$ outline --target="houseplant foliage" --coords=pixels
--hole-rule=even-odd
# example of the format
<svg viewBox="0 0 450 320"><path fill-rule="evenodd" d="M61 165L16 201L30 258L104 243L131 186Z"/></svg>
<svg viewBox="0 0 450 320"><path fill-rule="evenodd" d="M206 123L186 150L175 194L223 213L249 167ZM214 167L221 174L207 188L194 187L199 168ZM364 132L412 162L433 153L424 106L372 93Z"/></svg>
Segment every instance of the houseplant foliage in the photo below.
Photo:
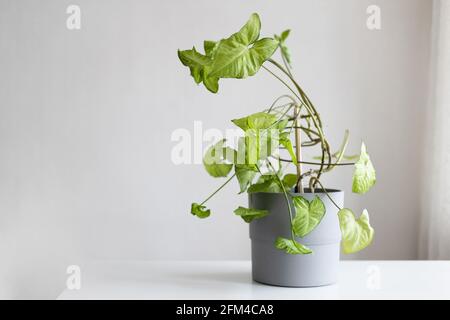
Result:
<svg viewBox="0 0 450 320"><path fill-rule="evenodd" d="M313 251L297 241L296 237L304 237L313 231L321 222L326 210L323 201L317 196L310 201L301 196L295 195L304 193L304 185L308 185L310 192L320 191L325 193L337 208L342 238L342 246L345 253L356 252L368 246L373 239L374 231L370 225L367 209L357 218L351 209L339 207L321 183L322 176L340 166L354 166L352 185L352 191L357 194L365 194L376 182L375 170L363 142L359 156L346 156L345 152L350 137L347 130L341 145L334 153L325 136L321 117L312 102L295 79L291 67L291 57L286 42L291 31L287 30L273 37L260 37L261 21L255 12L240 30L227 38L216 41L205 40L203 44L204 53L199 52L196 48L178 51L178 56L183 65L189 68L191 75L197 84L201 83L212 93L218 93L220 79L227 78L241 79L252 76L262 69L269 73L286 87L288 93L277 98L270 106L259 112L232 121L243 133L236 148L229 147L224 139L218 142L207 150L203 160L206 171L214 178L227 178L222 185L201 203L192 203L191 213L199 218L208 218L212 211L206 206L207 202L232 180L237 179L240 187L240 193L282 193L287 204L291 228L291 238L279 237L273 240L275 247L289 254L309 254ZM270 213L265 210L240 207L233 212L248 223L256 219L262 219ZM321 154L312 162L302 161L302 148L317 147ZM282 61L278 63L273 57L278 50ZM280 149L286 151L287 158L280 157ZM288 173L290 167L295 168L295 173Z"/></svg>

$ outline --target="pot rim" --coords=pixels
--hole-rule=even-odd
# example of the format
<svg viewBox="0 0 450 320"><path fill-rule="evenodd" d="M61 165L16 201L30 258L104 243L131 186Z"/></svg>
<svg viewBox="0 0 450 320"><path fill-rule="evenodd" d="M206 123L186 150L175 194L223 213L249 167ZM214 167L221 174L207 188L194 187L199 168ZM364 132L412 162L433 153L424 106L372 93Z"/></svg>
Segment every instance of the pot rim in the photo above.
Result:
<svg viewBox="0 0 450 320"><path fill-rule="evenodd" d="M294 195L302 195L321 194L325 194L324 189L326 193L333 194L342 193L345 191L344 190L329 188L321 189L323 188L315 189L315 192L311 192L311 188L304 188L304 192L302 193L295 192L294 189L289 190L289 194ZM254 194L278 194L283 195L283 192L254 192L252 193L248 193L249 195Z"/></svg>

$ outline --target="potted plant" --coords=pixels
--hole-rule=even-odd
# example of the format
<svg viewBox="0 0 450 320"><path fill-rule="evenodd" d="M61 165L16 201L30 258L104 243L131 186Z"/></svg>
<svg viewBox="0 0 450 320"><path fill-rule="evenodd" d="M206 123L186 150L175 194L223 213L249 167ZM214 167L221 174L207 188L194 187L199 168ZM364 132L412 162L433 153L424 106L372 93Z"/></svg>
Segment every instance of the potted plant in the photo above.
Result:
<svg viewBox="0 0 450 320"><path fill-rule="evenodd" d="M249 206L237 208L234 213L250 225L250 233L252 252L252 272L254 280L266 284L298 287L328 285L336 282L341 243L344 253L354 253L368 246L373 239L374 231L370 225L367 209L357 218L350 209L344 207L344 192L325 188L321 181L322 176L338 167L350 165L354 166L352 192L359 194L365 194L376 182L375 171L363 142L359 156L346 156L345 152L348 142L348 131L346 131L341 147L334 153L325 136L321 117L310 99L295 79L291 69L291 59L286 41L289 35L289 29L273 37L260 38L260 18L255 12L239 31L219 41L204 41L204 53L198 52L195 47L189 50L178 51L178 56L184 66L189 67L192 76L197 84L202 83L212 93L218 92L220 78L240 79L255 75L261 69L267 71L284 85L288 92L275 100L270 106L259 112L231 121L243 131L235 147L229 146L225 140L221 140L208 149L203 160L206 171L214 178L228 178L221 186L202 202L192 204L191 213L199 218L208 218L212 212L206 206L207 201L231 181L236 178L240 186L240 193L248 192ZM302 159L302 149L315 146L320 148L320 155L309 162ZM274 60L273 56L278 48L281 56L281 63ZM295 173L288 173L290 167L295 168Z"/></svg>

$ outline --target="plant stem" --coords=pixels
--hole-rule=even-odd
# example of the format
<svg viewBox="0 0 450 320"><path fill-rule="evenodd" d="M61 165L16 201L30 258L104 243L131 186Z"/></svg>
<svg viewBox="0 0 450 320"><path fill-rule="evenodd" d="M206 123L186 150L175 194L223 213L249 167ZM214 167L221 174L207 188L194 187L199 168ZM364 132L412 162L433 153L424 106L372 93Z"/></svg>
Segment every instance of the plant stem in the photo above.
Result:
<svg viewBox="0 0 450 320"><path fill-rule="evenodd" d="M268 109L268 113L270 113L273 108L274 108L278 101L284 98L287 98L291 100L291 102L296 103L295 99L292 96L288 95L283 95L279 97L272 103L272 104L270 108Z"/></svg>
<svg viewBox="0 0 450 320"><path fill-rule="evenodd" d="M320 181L316 178L311 178L315 180L315 182L319 184L322 189L322 190L338 210L339 210L343 209L338 205L336 203L326 190Z"/></svg>
<svg viewBox="0 0 450 320"><path fill-rule="evenodd" d="M348 166L355 165L355 163L334 163L333 166ZM300 161L299 161L300 163L310 165L320 165L321 163L316 162ZM284 162L293 162L293 161L288 159L276 158L276 159L281 161Z"/></svg>
<svg viewBox="0 0 450 320"><path fill-rule="evenodd" d="M287 87L294 95L299 101L303 101L302 100L298 94L280 77L273 72L269 69L263 65L262 68L263 68L271 74Z"/></svg>
<svg viewBox="0 0 450 320"><path fill-rule="evenodd" d="M312 115L311 119L313 120L314 124L320 135L322 151L322 156L321 160L322 164L316 172L318 178L320 177L325 168L325 154L328 154L328 161L327 168L329 168L331 164L331 156L328 143L325 138L323 132L322 127L322 123L319 115L317 111L312 103L305 93L289 72L284 69L280 64L272 59L266 60L271 63L284 73L291 81L299 92L301 99L298 94L294 94L298 99L306 104L306 110ZM274 72L268 71L271 73L284 83L282 79L273 73ZM286 85L290 88L286 83ZM267 68L264 69L268 70Z"/></svg>
<svg viewBox="0 0 450 320"><path fill-rule="evenodd" d="M236 174L234 174L226 181L215 191L203 201L200 205L203 205L209 200L216 194L224 187L234 178Z"/></svg>
<svg viewBox="0 0 450 320"><path fill-rule="evenodd" d="M295 132L295 141L296 145L295 146L297 162L296 168L297 170L297 176L301 178L302 172L302 166L301 161L302 157L301 150L301 129L296 127ZM302 181L303 180L299 179L296 186L296 191L300 193L304 192L303 188ZM298 117L300 113L300 107L296 106L294 111L295 113L295 117L298 118ZM295 127L299 126L298 120L297 118L295 121Z"/></svg>
<svg viewBox="0 0 450 320"><path fill-rule="evenodd" d="M280 183L285 199L288 209L290 221L290 225L291 237L294 242L295 240L295 236L293 230L293 216L291 207L288 195L284 185L282 181L278 175L276 171L270 162L271 161L268 161L269 165L272 169L274 171L275 175L277 178L279 183Z"/></svg>

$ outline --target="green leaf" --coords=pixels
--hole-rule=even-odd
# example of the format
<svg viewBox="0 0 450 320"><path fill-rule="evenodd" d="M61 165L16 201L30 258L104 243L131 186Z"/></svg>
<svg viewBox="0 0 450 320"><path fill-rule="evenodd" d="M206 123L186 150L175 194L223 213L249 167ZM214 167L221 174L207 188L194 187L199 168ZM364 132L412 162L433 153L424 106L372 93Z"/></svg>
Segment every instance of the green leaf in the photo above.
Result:
<svg viewBox="0 0 450 320"><path fill-rule="evenodd" d="M191 213L201 219L209 217L211 213L210 209L208 209L204 206L196 203L192 203L191 208Z"/></svg>
<svg viewBox="0 0 450 320"><path fill-rule="evenodd" d="M280 37L282 41L285 41L289 35L290 34L290 30L288 29L282 32Z"/></svg>
<svg viewBox="0 0 450 320"><path fill-rule="evenodd" d="M228 38L220 41L215 50L213 64L212 64L210 76L221 78L243 78L254 75L265 61L272 56L278 46L278 41L271 38L265 38L258 40L261 26L260 20L258 15L254 13L243 27L239 31Z"/></svg>
<svg viewBox="0 0 450 320"><path fill-rule="evenodd" d="M293 220L293 230L296 236L303 237L310 233L319 224L322 219L324 215L326 210L324 205L321 199L317 196L310 202L306 199L300 196L295 196L297 197L293 197L293 202L296 212L296 214Z"/></svg>
<svg viewBox="0 0 450 320"><path fill-rule="evenodd" d="M275 242L275 246L277 249L284 250L286 253L291 254L311 254L312 252L310 249L303 245L293 240L288 239L280 237L278 237Z"/></svg>
<svg viewBox="0 0 450 320"><path fill-rule="evenodd" d="M282 180L284 185L287 189L289 189L293 188L296 184L298 179L296 174L286 174L283 178Z"/></svg>
<svg viewBox="0 0 450 320"><path fill-rule="evenodd" d="M224 147L225 139L218 142L210 147L205 154L203 158L203 163L206 170L211 176L216 177L226 177L232 169L233 164L225 163L227 156L227 151L232 149Z"/></svg>
<svg viewBox="0 0 450 320"><path fill-rule="evenodd" d="M357 161L355 160L359 159L359 155L345 155L344 153L343 158L344 159L350 161Z"/></svg>
<svg viewBox="0 0 450 320"><path fill-rule="evenodd" d="M285 41L289 35L290 34L290 30L286 30L282 32L280 36L276 35L275 34L275 39L279 41L279 46L282 54L286 60L290 67L291 65L291 57L289 48L286 46Z"/></svg>
<svg viewBox="0 0 450 320"><path fill-rule="evenodd" d="M376 182L376 173L369 156L366 151L365 143L362 143L361 149L361 153L359 159L355 164L355 168L354 172L353 177L352 191L355 193L362 194L366 193Z"/></svg>
<svg viewBox="0 0 450 320"><path fill-rule="evenodd" d="M214 93L218 93L218 77L209 77L210 67L212 61L210 57L203 55L196 51L195 46L190 50L184 50L182 51L178 50L178 56L183 65L189 67L192 76L197 84L203 82L206 88L210 91Z"/></svg>
<svg viewBox="0 0 450 320"><path fill-rule="evenodd" d="M287 150L295 166L296 164L297 166L297 158L291 141L289 138L289 133L287 132L285 132L280 135L280 139L279 141L282 146Z"/></svg>
<svg viewBox="0 0 450 320"><path fill-rule="evenodd" d="M264 112L259 112L248 116L247 124L248 122L248 128L257 130L270 128L276 121L277 119L276 115L271 114Z"/></svg>
<svg viewBox="0 0 450 320"><path fill-rule="evenodd" d="M205 86L209 91L213 93L217 93L219 88L219 82L218 84L219 78L215 77L211 77L207 76L207 69L204 70L204 75L203 82Z"/></svg>
<svg viewBox="0 0 450 320"><path fill-rule="evenodd" d="M198 85L203 79L203 72L204 68L212 63L212 60L208 57L201 54L196 51L195 46L190 50L178 50L178 56L183 65L189 67L192 76Z"/></svg>
<svg viewBox="0 0 450 320"><path fill-rule="evenodd" d="M349 209L344 208L339 211L338 214L341 232L342 234L342 242L344 253L354 253L363 249L369 245L372 242L374 234L374 229L370 226L368 213L367 210L364 210L360 217L356 219L352 211Z"/></svg>
<svg viewBox="0 0 450 320"><path fill-rule="evenodd" d="M289 121L289 119L282 119L284 120L280 120L277 124L277 128L280 130L281 130L285 129Z"/></svg>
<svg viewBox="0 0 450 320"><path fill-rule="evenodd" d="M241 118L232 120L233 123L245 131L245 135L239 143L238 152L242 160L245 153L245 164L256 164L259 160L263 160L274 153L277 150L279 141L279 130L275 128L270 128L276 123L277 117L274 115L262 112L260 112Z"/></svg>
<svg viewBox="0 0 450 320"><path fill-rule="evenodd" d="M248 130L249 129L248 122L248 117L242 117L244 118L235 119L231 120L233 123L244 131Z"/></svg>
<svg viewBox="0 0 450 320"><path fill-rule="evenodd" d="M251 185L248 189L248 193L256 193L260 192L265 193L279 193L283 192L283 190L280 185L278 179L275 175L265 175L261 176L260 181L256 184Z"/></svg>
<svg viewBox="0 0 450 320"><path fill-rule="evenodd" d="M279 146L279 131L276 129L250 129L245 132L245 139L249 162L250 164L254 164L258 161L266 159L277 151Z"/></svg>
<svg viewBox="0 0 450 320"><path fill-rule="evenodd" d="M235 210L234 211L235 214L241 217L245 222L249 223L255 219L262 218L270 213L266 210L250 209L248 208L240 207Z"/></svg>
<svg viewBox="0 0 450 320"><path fill-rule="evenodd" d="M232 120L233 123L240 128L245 131L252 129L267 129L271 127L275 123L277 119L276 115L270 114L263 112L258 112L242 118Z"/></svg>
<svg viewBox="0 0 450 320"><path fill-rule="evenodd" d="M213 52L214 53L217 46L218 42L207 40L205 40L204 43L204 49L206 56L211 57L213 56Z"/></svg>
<svg viewBox="0 0 450 320"><path fill-rule="evenodd" d="M258 171L255 166L250 165L246 165L239 164L235 165L235 173L240 185L240 193L242 193L246 191L248 187L252 182L254 178Z"/></svg>

